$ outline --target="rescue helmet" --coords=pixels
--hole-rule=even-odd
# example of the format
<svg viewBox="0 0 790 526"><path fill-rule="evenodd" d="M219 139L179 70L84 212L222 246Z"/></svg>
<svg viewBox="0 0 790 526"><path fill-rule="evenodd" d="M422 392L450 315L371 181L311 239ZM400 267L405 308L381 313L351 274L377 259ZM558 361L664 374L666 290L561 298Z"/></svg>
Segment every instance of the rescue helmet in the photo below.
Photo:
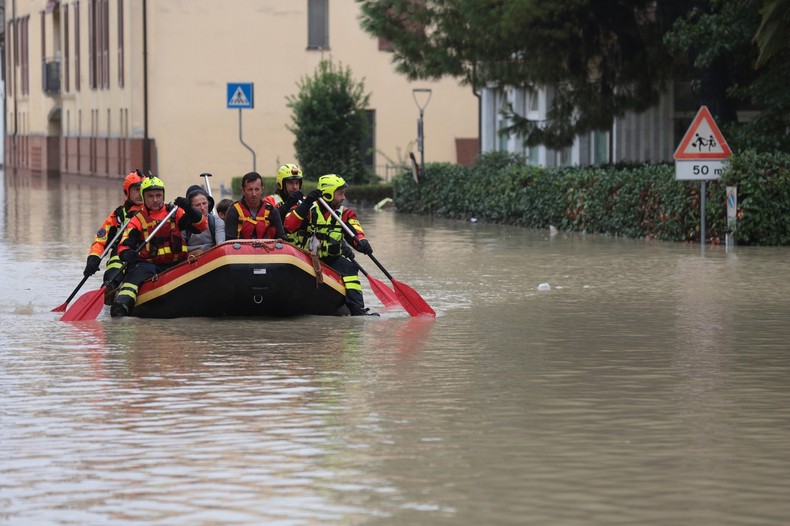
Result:
<svg viewBox="0 0 790 526"><path fill-rule="evenodd" d="M348 185L343 178L335 174L329 174L319 177L317 184L317 188L322 192L322 196L324 200L329 202L333 199L335 191L339 189L348 187Z"/></svg>
<svg viewBox="0 0 790 526"><path fill-rule="evenodd" d="M285 164L279 168L276 177L276 185L278 190L283 190L285 180L300 180L300 185L303 178L301 169L296 164Z"/></svg>
<svg viewBox="0 0 790 526"><path fill-rule="evenodd" d="M140 186L143 181L145 177L136 172L130 172L125 178L123 184L123 188L125 196L129 198L129 191L132 186Z"/></svg>
<svg viewBox="0 0 790 526"><path fill-rule="evenodd" d="M141 185L141 193L144 195L146 191L158 189L163 191L164 194L165 190L165 186L162 180L155 176L145 178Z"/></svg>

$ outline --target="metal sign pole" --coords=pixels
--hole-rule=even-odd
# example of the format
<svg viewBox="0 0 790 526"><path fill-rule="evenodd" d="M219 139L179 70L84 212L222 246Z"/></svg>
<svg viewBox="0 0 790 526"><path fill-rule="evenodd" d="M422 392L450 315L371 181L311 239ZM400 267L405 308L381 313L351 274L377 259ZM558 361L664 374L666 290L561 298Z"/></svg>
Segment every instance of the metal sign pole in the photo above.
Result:
<svg viewBox="0 0 790 526"><path fill-rule="evenodd" d="M700 187L700 200L701 228L700 230L701 234L701 239L700 239L702 250L703 255L705 251L706 237L706 223L705 219L706 201L706 180L702 179Z"/></svg>
<svg viewBox="0 0 790 526"><path fill-rule="evenodd" d="M243 141L242 134L242 110L243 109L239 108L239 139L242 145L246 148L252 153L253 163L253 167L252 171L256 173L256 155L254 150L248 145Z"/></svg>

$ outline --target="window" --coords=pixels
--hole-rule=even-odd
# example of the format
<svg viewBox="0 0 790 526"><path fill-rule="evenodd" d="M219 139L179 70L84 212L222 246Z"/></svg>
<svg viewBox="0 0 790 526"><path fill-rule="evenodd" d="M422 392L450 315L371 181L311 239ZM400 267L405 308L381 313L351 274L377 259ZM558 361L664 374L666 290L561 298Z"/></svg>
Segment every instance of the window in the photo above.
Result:
<svg viewBox="0 0 790 526"><path fill-rule="evenodd" d="M308 0L308 49L329 49L328 36L328 0Z"/></svg>
<svg viewBox="0 0 790 526"><path fill-rule="evenodd" d="M12 72L14 66L14 62L12 59L12 53L16 53L16 48L14 26L14 22L10 19L6 32L6 39L7 45L5 46L6 50L6 73L5 82L8 96L12 95L14 87L14 79Z"/></svg>
<svg viewBox="0 0 790 526"><path fill-rule="evenodd" d="M108 0L91 0L89 7L89 80L91 89L103 89L109 87L109 25Z"/></svg>
<svg viewBox="0 0 790 526"><path fill-rule="evenodd" d="M592 155L593 155L592 163L597 165L600 164L605 164L609 162L609 131L596 131L592 133L593 147Z"/></svg>
<svg viewBox="0 0 790 526"><path fill-rule="evenodd" d="M389 40L380 37L378 40L378 50L381 51L390 51L390 52L394 51L394 44Z"/></svg>
<svg viewBox="0 0 790 526"><path fill-rule="evenodd" d="M70 52L69 41L69 17L68 4L62 6L63 10L64 42L63 65L64 84L63 88L65 92L68 92L70 88L70 67L69 56Z"/></svg>
<svg viewBox="0 0 790 526"><path fill-rule="evenodd" d="M41 10L40 15L40 21L41 29L40 27L41 35L41 56L42 62L46 62L46 12Z"/></svg>
<svg viewBox="0 0 790 526"><path fill-rule="evenodd" d="M21 45L20 52L21 77L20 81L21 87L21 94L25 95L29 94L29 31L29 15L17 21L20 27L19 32L19 40Z"/></svg>
<svg viewBox="0 0 790 526"><path fill-rule="evenodd" d="M80 5L78 0L74 4L74 58L75 80L75 90L79 91L81 87L80 76L80 11L79 9Z"/></svg>
<svg viewBox="0 0 790 526"><path fill-rule="evenodd" d="M118 28L118 83L119 87L124 87L124 23L123 0L118 0L117 3L118 14L117 12Z"/></svg>

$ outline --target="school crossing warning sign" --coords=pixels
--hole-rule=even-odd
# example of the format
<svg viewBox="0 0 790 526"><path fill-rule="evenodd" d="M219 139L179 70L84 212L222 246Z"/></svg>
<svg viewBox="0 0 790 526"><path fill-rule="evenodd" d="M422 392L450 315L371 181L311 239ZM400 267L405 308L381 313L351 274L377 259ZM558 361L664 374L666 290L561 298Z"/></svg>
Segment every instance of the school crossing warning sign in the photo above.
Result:
<svg viewBox="0 0 790 526"><path fill-rule="evenodd" d="M710 112L706 106L702 106L695 117L674 154L674 160L701 160L705 159L722 160L729 158L732 153Z"/></svg>
<svg viewBox="0 0 790 526"><path fill-rule="evenodd" d="M673 155L676 162L676 179L687 180L694 180L719 179L724 167L724 161L733 154L707 107L702 105Z"/></svg>

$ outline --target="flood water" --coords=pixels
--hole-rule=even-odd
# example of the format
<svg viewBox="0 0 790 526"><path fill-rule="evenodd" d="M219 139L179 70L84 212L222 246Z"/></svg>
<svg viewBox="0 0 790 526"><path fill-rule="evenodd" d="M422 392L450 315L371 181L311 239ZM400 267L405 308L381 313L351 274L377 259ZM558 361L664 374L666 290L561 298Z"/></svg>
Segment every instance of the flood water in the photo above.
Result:
<svg viewBox="0 0 790 526"><path fill-rule="evenodd" d="M786 524L790 515L790 257L789 248L713 247L605 238L359 210L376 255L395 278L415 289L437 312L436 320L412 319L403 311L382 312L381 318L302 317L290 319L111 319L105 311L93 322L63 323L51 309L61 304L79 282L93 232L120 199L120 185L4 174L0 203L0 523L17 525L324 524L747 525ZM373 276L388 281L372 262L360 255L360 261ZM363 277L368 305L382 309ZM81 292L101 287L99 275L91 278ZM185 189L167 189L169 201Z"/></svg>

